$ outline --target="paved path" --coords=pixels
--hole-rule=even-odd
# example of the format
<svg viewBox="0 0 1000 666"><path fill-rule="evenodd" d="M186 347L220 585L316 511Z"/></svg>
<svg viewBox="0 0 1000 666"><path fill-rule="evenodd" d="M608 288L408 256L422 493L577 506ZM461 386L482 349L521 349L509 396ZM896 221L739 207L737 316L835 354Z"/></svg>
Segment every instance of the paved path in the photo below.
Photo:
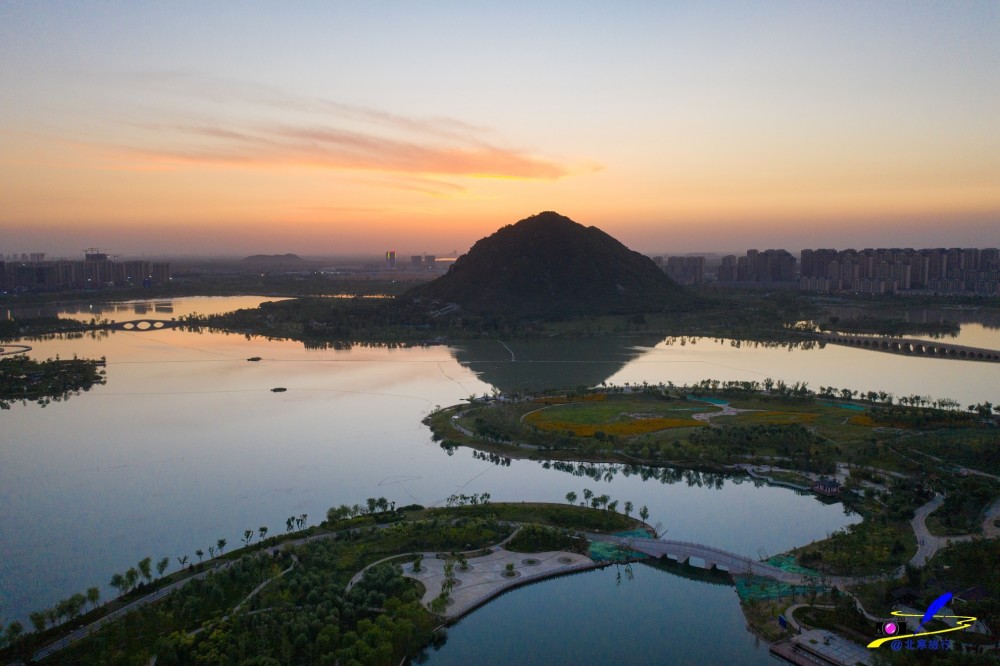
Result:
<svg viewBox="0 0 1000 666"><path fill-rule="evenodd" d="M144 606L157 601L194 580L205 578L211 573L223 570L233 565L234 561L227 561L209 569L171 584L114 611L46 646L35 652L32 658L33 661L40 661L53 653L89 636L108 624L117 620L127 614Z"/></svg>
<svg viewBox="0 0 1000 666"><path fill-rule="evenodd" d="M835 610L836 606L824 605L812 605L805 603L797 603L788 607L783 613L790 626L797 632L802 633L802 628L794 616L794 611L795 611L801 608L808 608L810 607L822 610Z"/></svg>
<svg viewBox="0 0 1000 666"><path fill-rule="evenodd" d="M125 615L144 606L155 602L195 580L202 579L213 573L223 571L239 560L225 560L201 572L180 580L132 602L112 612L42 648L34 653L32 661L39 661L60 650L91 635L106 625L119 619ZM265 554L273 555L284 547L297 545L320 538L330 538L338 533L326 533L319 535L290 541L256 552L260 555ZM248 595L247 600L255 594L273 579L269 579Z"/></svg>
<svg viewBox="0 0 1000 666"><path fill-rule="evenodd" d="M1000 536L1000 527L994 521L1000 518L1000 497L986 510L982 528L984 535L989 538Z"/></svg>
<svg viewBox="0 0 1000 666"><path fill-rule="evenodd" d="M762 480L774 485L782 486L801 491L810 491L812 487L787 481L777 480L772 477L767 475L762 472L762 466L740 463L730 466L734 469L741 469L747 472L748 475L755 479ZM794 470L786 470L782 468L776 468L769 466L769 471L787 472L791 472L816 480L820 475L803 472L797 472Z"/></svg>
<svg viewBox="0 0 1000 666"><path fill-rule="evenodd" d="M911 523L915 535L918 541L918 551L910 561L911 566L922 567L941 549L953 543L972 540L977 535L943 536L933 535L926 526L926 518L944 503L945 495L936 495L934 499L917 509ZM998 505L994 505L991 510L995 509Z"/></svg>
<svg viewBox="0 0 1000 666"><path fill-rule="evenodd" d="M738 409L731 406L729 402L723 403L713 403L709 403L710 404L721 409L718 411L704 412L691 415L692 418L710 425L713 418L721 416L734 416L742 413L759 411L761 410L743 409Z"/></svg>
<svg viewBox="0 0 1000 666"><path fill-rule="evenodd" d="M7 355L12 355L25 353L32 350L31 346L16 344L8 344L0 346L0 356Z"/></svg>
<svg viewBox="0 0 1000 666"><path fill-rule="evenodd" d="M530 582L565 573L589 569L600 566L588 557L573 552L557 551L537 553L516 553L500 547L494 547L489 555L468 559L468 571L463 571L456 565L454 569L454 576L457 582L451 593L445 616L450 619L455 619L495 597L507 589ZM404 576L420 581L426 588L422 601L427 607L440 594L442 583L445 579L444 568L446 560L437 558L435 553L425 553L420 572L412 572L412 564L407 564L404 570ZM514 564L514 576L506 576L506 566L509 562Z"/></svg>

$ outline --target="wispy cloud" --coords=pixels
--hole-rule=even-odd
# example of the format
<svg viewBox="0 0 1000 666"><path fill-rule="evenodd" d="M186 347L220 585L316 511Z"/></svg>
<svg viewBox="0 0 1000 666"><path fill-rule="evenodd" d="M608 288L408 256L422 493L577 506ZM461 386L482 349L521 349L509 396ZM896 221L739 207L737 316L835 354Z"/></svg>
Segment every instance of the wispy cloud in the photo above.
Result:
<svg viewBox="0 0 1000 666"><path fill-rule="evenodd" d="M122 75L122 80L130 89L143 88L171 96L189 98L229 105L235 102L301 114L321 115L330 120L354 121L383 127L387 129L408 131L430 136L476 140L491 136L494 132L484 127L446 116L422 117L405 116L364 105L346 103L322 97L294 94L276 87L257 83L209 76L185 70L137 71Z"/></svg>
<svg viewBox="0 0 1000 666"><path fill-rule="evenodd" d="M299 127L279 125L252 129L236 130L207 126L175 126L169 132L168 141L159 146L133 146L132 151L146 156L195 163L316 166L347 170L376 171L407 174L426 174L555 180L568 174L569 169L554 161L517 151L494 146L475 144L460 145L402 140L392 137L322 126Z"/></svg>
<svg viewBox="0 0 1000 666"><path fill-rule="evenodd" d="M569 175L571 168L557 160L502 145L489 130L456 119L410 117L364 106L287 94L271 87L210 79L187 73L159 72L136 77L135 81L172 95L179 95L224 105L196 121L184 123L143 123L138 137L133 136L127 150L155 161L246 166L292 165L415 176L484 177L553 180ZM218 119L227 104L238 104L255 109L257 120L249 121L226 114L224 123ZM432 188L410 183L408 189L438 196L461 187L437 181Z"/></svg>

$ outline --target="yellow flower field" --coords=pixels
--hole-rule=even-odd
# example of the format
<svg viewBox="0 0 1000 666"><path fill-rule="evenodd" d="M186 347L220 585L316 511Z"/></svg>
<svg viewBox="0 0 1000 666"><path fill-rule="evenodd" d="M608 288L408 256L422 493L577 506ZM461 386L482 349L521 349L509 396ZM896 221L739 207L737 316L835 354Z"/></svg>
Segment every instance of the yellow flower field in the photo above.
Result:
<svg viewBox="0 0 1000 666"><path fill-rule="evenodd" d="M663 418L636 419L628 421L597 424L586 424L552 420L547 419L544 411L538 411L525 416L525 421L541 430L561 432L569 431L573 432L575 436L592 437L596 432L601 431L608 435L625 436L630 436L674 428L695 427L705 427L705 423L691 419Z"/></svg>

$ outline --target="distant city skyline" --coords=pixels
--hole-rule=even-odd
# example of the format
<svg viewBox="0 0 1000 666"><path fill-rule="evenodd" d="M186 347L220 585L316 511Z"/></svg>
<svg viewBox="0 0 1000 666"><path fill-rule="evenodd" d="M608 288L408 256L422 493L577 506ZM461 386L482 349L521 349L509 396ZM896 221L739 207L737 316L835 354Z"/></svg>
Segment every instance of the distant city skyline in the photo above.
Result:
<svg viewBox="0 0 1000 666"><path fill-rule="evenodd" d="M602 229L642 253L737 252L745 248L994 246L1000 244L1000 38L1000 3L984 0L964 2L632 2L603 6L560 2L405 5L327 3L156 3L140 0L108 6L66 1L0 4L0 250L70 255L98 243L121 255L378 254L391 246L403 254L467 247L500 227L547 209Z"/></svg>

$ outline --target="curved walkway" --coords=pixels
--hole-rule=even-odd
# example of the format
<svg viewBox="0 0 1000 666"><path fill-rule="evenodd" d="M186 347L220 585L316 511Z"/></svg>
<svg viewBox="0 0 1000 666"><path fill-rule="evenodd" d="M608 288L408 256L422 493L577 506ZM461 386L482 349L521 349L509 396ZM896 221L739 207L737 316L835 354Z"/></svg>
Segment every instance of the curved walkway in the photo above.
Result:
<svg viewBox="0 0 1000 666"><path fill-rule="evenodd" d="M553 551L537 553L517 553L495 546L490 554L468 560L468 570L463 571L456 565L454 569L455 586L450 593L450 599L444 614L447 619L454 620L497 596L508 589L531 582L566 573L590 569L602 566L586 556L576 553L564 551ZM437 559L434 553L425 553L420 572L413 572L412 564L404 568L404 576L420 581L426 587L422 601L427 607L439 596L442 583L445 579L444 568L446 560ZM508 576L506 571L507 563L514 563L514 575Z"/></svg>
<svg viewBox="0 0 1000 666"><path fill-rule="evenodd" d="M702 412L697 414L693 414L692 418L710 425L713 418L721 416L734 416L743 413L761 411L752 409L740 409L732 407L729 402L722 402L718 403L712 402L710 404L721 409L720 411Z"/></svg>
<svg viewBox="0 0 1000 666"><path fill-rule="evenodd" d="M32 350L32 346L17 344L6 344L4 345L0 345L0 356L21 354Z"/></svg>
<svg viewBox="0 0 1000 666"><path fill-rule="evenodd" d="M913 566L922 567L940 550L953 543L969 541L979 536L971 534L952 536L937 536L931 533L926 525L926 518L944 503L945 495L936 495L934 499L917 509L911 523L915 535L918 541L918 551L910 561ZM987 536L991 536L993 531L987 532L986 523L992 525L991 516L993 511L1000 511L1000 499L987 512L987 517L984 522L983 529Z"/></svg>
<svg viewBox="0 0 1000 666"><path fill-rule="evenodd" d="M189 576L136 600L49 644L35 652L32 657L32 661L39 661L64 648L95 633L106 625L119 619L125 615L157 601L195 580L202 579L213 573L223 571L239 560L225 560L199 573ZM279 550L287 546L294 546L319 538L329 538L339 533L327 533L283 543L255 552L259 555L267 554L272 556ZM248 595L236 608L243 604L275 578L272 578L262 584ZM291 568L277 575L282 576Z"/></svg>
<svg viewBox="0 0 1000 666"><path fill-rule="evenodd" d="M383 558L367 565L355 574L348 583L346 587L347 591L351 590L363 577L365 572L369 569L385 562L410 555L419 555L424 558L440 559L437 552L414 552L410 553L400 553ZM511 541L521 529L520 525L513 523L504 523L510 525L515 525L516 527L509 536L492 546L465 551L457 551L456 554L465 555L501 547Z"/></svg>
<svg viewBox="0 0 1000 666"><path fill-rule="evenodd" d="M57 640L36 651L32 657L32 661L40 661L53 653L89 636L108 624L117 620L127 614L144 606L159 600L176 590L195 580L202 579L212 573L223 570L231 566L235 561L226 561L204 571L180 580L132 602Z"/></svg>

